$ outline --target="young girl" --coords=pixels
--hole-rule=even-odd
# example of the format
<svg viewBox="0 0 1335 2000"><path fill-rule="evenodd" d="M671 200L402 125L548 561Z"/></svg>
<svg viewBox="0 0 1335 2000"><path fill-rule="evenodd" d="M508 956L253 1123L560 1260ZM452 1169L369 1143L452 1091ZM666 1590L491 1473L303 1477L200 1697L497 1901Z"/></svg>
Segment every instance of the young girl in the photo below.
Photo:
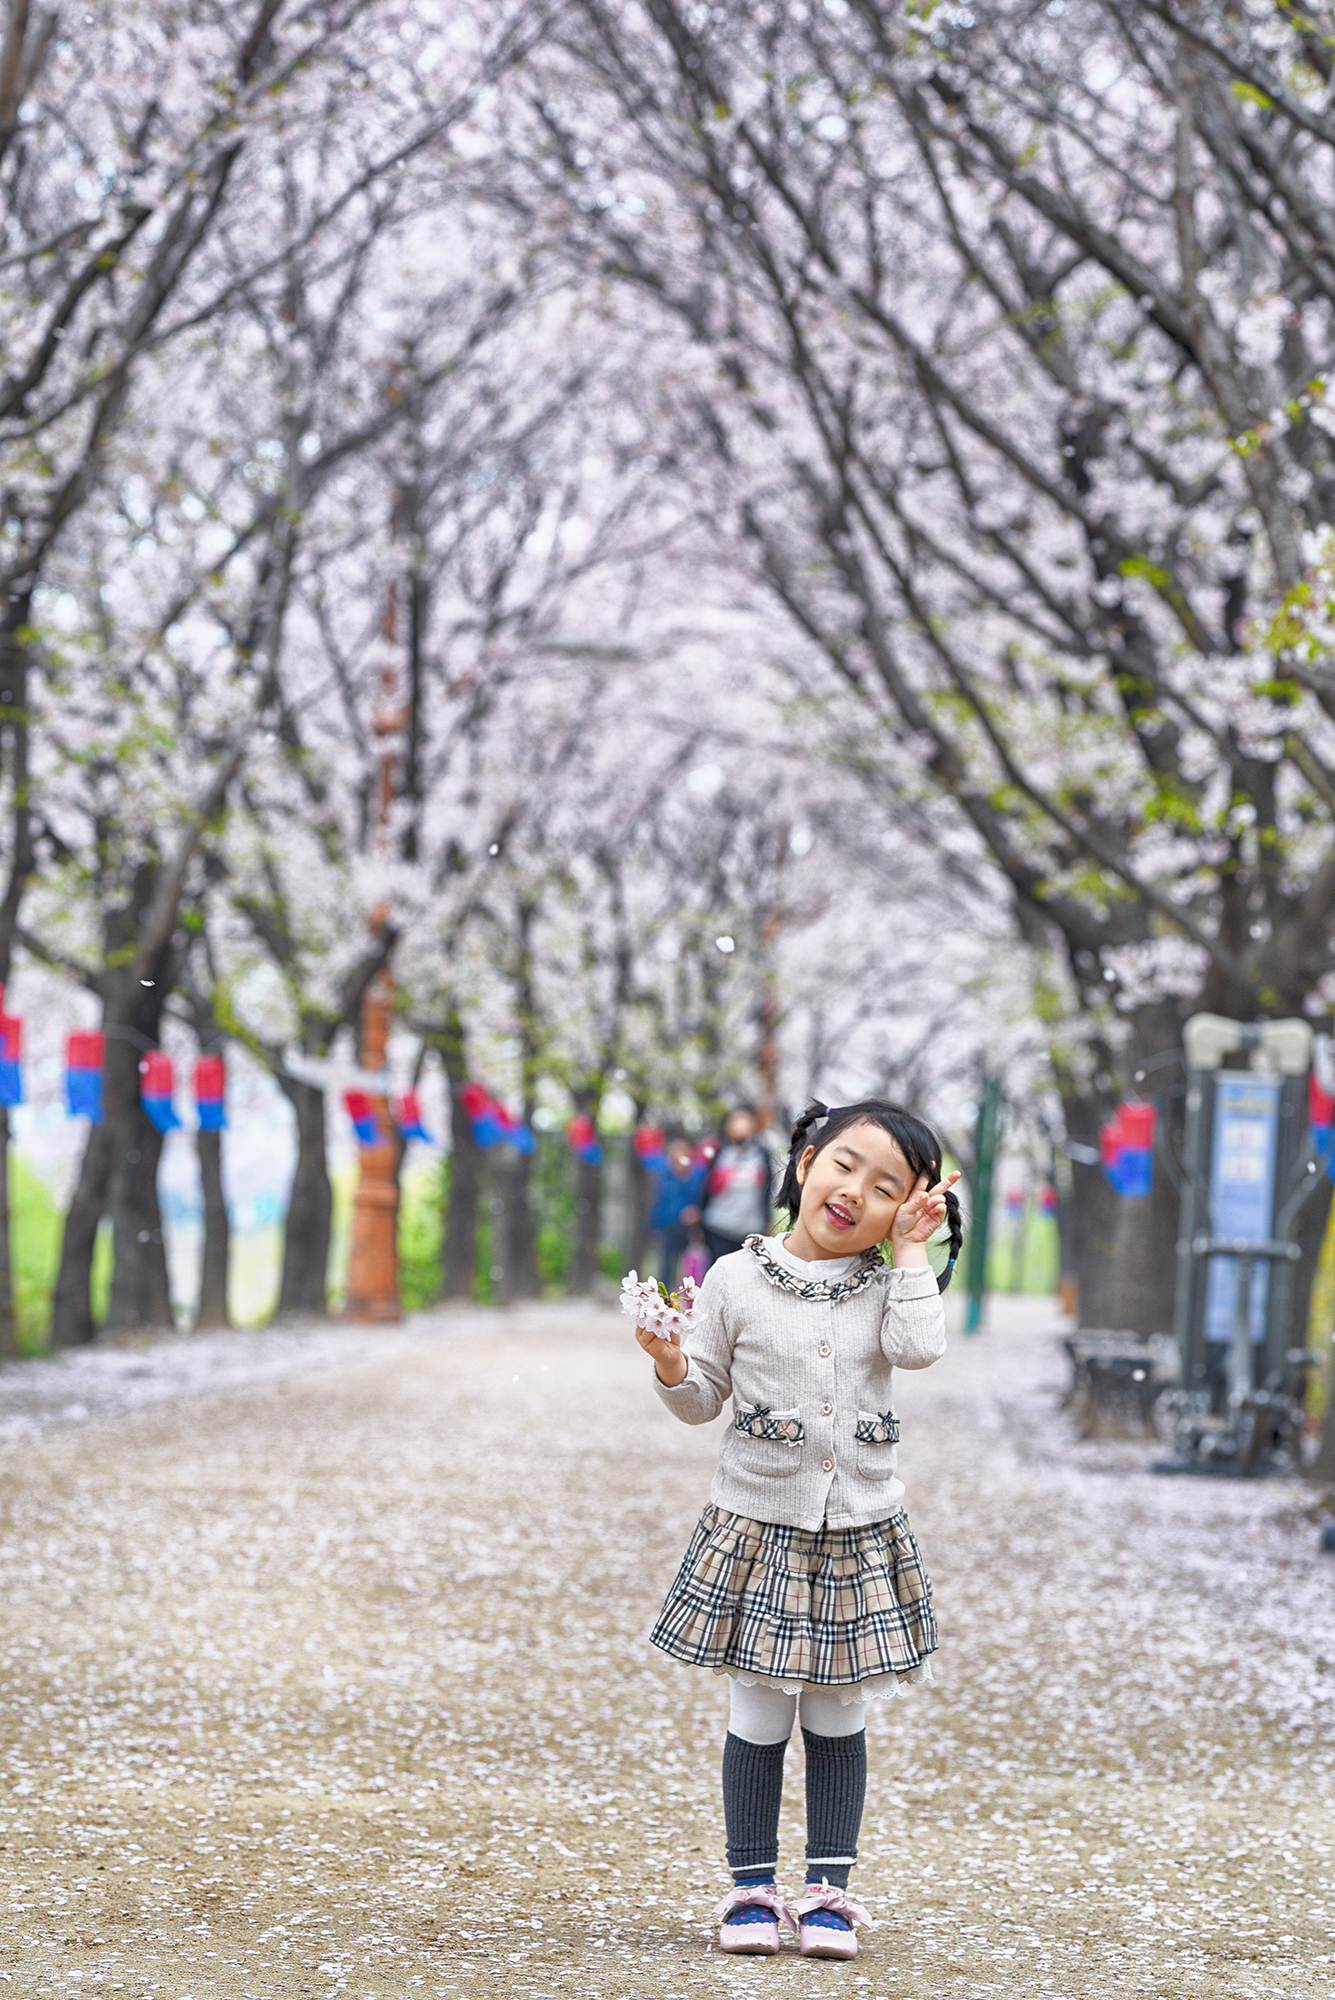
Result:
<svg viewBox="0 0 1335 2000"><path fill-rule="evenodd" d="M728 1861L735 1885L716 1910L723 1952L777 1953L780 1922L796 1927L803 1956L853 1958L867 1912L847 1895L866 1789L865 1703L928 1679L937 1639L928 1579L902 1507L904 1489L896 1474L898 1427L890 1400L893 1367L926 1368L944 1352L944 1291L963 1240L953 1174L941 1179L941 1144L920 1119L888 1103L869 1101L834 1110L813 1103L796 1124L779 1203L791 1212L788 1235L752 1237L708 1272L691 1317L688 1354L674 1339L638 1327L636 1340L654 1359L657 1394L685 1423L709 1423L731 1395L735 1416L723 1439L710 1497L651 1638L672 1657L728 1675L732 1686L722 1774ZM806 1893L790 1908L777 1893L778 1828L785 1749L799 1713L807 1758ZM939 1283L928 1262L927 1241L948 1219L950 1257ZM880 1254L888 1239L893 1270Z"/></svg>

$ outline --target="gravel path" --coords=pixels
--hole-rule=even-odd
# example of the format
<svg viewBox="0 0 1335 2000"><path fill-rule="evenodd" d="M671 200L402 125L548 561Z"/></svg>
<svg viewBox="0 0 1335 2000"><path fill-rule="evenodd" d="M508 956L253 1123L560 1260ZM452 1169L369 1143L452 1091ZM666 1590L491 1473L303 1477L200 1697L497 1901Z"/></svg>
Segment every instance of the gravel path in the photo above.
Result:
<svg viewBox="0 0 1335 2000"><path fill-rule="evenodd" d="M388 1334L346 1330L166 1342L123 1360L97 1355L0 1375L0 1424L23 1422L0 1447L0 1844L7 1903L0 1926L0 1993L252 2000L265 1996L597 1996L602 2000L846 1990L850 2000L946 2000L946 1996L1300 2000L1335 1989L1335 1558L1320 1556L1302 1488L1153 1478L1139 1445L1074 1445L1054 1405L1060 1366L1043 1305L1015 1303L928 1374L900 1384L911 1511L935 1578L944 1639L940 1685L876 1715L859 1888L881 1920L853 1966L720 1960L707 1916L724 1883L716 1775L726 1701L721 1681L661 1660L644 1637L706 1492L716 1433L681 1428L655 1403L625 1326L606 1308L440 1315ZM802 1755L793 1748L784 1829L785 1880L798 1877Z"/></svg>

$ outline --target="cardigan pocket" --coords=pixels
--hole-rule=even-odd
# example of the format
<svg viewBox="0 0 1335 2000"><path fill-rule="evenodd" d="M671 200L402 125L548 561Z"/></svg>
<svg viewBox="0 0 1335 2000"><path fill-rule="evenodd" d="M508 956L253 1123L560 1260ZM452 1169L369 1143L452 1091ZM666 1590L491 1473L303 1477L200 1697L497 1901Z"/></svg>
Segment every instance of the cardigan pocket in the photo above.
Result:
<svg viewBox="0 0 1335 2000"><path fill-rule="evenodd" d="M800 1469L805 1432L798 1408L776 1411L765 1405L738 1407L733 1422L733 1458L739 1468L771 1477L789 1477Z"/></svg>
<svg viewBox="0 0 1335 2000"><path fill-rule="evenodd" d="M900 1439L899 1423L893 1412L870 1413L859 1409L854 1434L857 1447L856 1462L859 1475L873 1479L889 1478L895 1471L895 1449Z"/></svg>

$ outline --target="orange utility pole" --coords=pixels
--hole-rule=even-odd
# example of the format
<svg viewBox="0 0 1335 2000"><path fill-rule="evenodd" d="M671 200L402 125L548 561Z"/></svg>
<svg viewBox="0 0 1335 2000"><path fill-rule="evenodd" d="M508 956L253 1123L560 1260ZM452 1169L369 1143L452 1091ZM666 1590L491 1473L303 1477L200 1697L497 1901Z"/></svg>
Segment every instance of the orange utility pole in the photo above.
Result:
<svg viewBox="0 0 1335 2000"><path fill-rule="evenodd" d="M387 1098L383 1095L370 1099L379 1134L375 1144L359 1148L359 1174L353 1209L345 1318L361 1322L396 1322L402 1319L398 1278L397 1229L398 1195L398 1149ZM382 855L386 854L389 817L395 789L395 737L403 725L403 713L397 706L397 590L392 580L387 591L382 627L385 655L381 681L381 706L372 725L380 744L378 783L377 844ZM362 1002L359 1063L364 1070L379 1072L385 1069L394 988L387 965L373 980ZM371 913L372 938L383 939L389 913L383 904Z"/></svg>

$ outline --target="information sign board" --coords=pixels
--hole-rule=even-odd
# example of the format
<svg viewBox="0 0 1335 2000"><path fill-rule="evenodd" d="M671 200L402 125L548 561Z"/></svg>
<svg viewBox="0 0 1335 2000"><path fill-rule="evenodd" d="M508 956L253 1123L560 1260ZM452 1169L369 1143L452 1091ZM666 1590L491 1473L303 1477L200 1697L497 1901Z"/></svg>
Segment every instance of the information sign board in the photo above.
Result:
<svg viewBox="0 0 1335 2000"><path fill-rule="evenodd" d="M1220 1072L1216 1078L1210 1185L1210 1222L1212 1235L1252 1241L1270 1240L1272 1234L1281 1080L1260 1075ZM1234 1259L1216 1256L1210 1260L1205 1299L1204 1335L1207 1342L1226 1343L1231 1339L1237 1294L1237 1268ZM1269 1264L1259 1259L1253 1266L1250 1300L1252 1342L1264 1340L1270 1275Z"/></svg>

